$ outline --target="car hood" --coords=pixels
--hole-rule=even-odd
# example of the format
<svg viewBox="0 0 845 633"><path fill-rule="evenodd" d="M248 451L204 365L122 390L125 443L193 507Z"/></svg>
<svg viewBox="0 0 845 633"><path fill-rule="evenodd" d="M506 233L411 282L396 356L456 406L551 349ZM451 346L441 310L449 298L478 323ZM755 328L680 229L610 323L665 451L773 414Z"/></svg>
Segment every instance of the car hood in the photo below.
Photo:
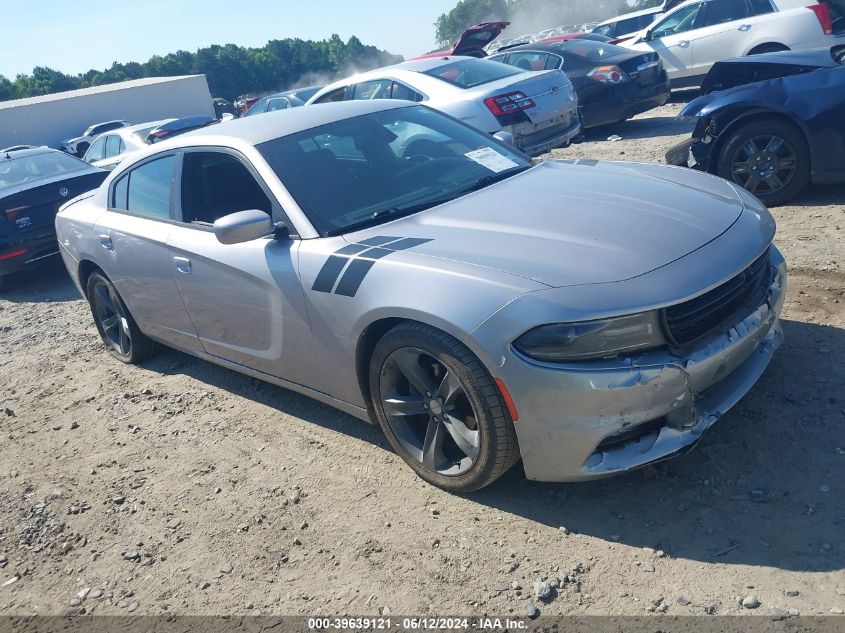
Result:
<svg viewBox="0 0 845 633"><path fill-rule="evenodd" d="M519 175L421 213L345 236L351 243L389 236L424 240L407 253L443 260L461 262L509 273L553 287L614 282L639 276L668 264L704 246L728 230L744 210L738 195L727 181L689 170L655 165L580 160L576 161L547 161Z"/></svg>

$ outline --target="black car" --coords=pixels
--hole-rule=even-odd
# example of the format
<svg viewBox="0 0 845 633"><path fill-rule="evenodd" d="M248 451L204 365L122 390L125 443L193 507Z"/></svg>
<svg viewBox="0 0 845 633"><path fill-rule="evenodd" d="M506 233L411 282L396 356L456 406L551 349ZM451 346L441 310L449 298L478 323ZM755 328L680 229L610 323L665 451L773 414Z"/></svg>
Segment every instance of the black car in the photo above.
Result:
<svg viewBox="0 0 845 633"><path fill-rule="evenodd" d="M669 79L662 62L656 52L636 52L611 44L582 39L573 39L567 41L541 42L516 46L489 58L526 70L562 69L570 78L578 95L582 125L586 128L619 122L666 103L671 93Z"/></svg>
<svg viewBox="0 0 845 633"><path fill-rule="evenodd" d="M303 106L310 98L320 90L323 86L311 86L307 87L291 90L266 96L259 100L246 111L243 116L252 116L263 113L295 107Z"/></svg>
<svg viewBox="0 0 845 633"><path fill-rule="evenodd" d="M698 118L692 138L670 149L666 156L667 163L691 167L716 174L743 186L769 205L783 204L797 195L810 183L828 184L845 182L845 45L826 49L779 52L727 60L715 64L703 82L702 91L706 94L688 104L680 116Z"/></svg>
<svg viewBox="0 0 845 633"><path fill-rule="evenodd" d="M107 171L101 170L65 153L43 147L0 153L0 287L2 287L4 276L34 267L38 262L58 252L54 222L58 208L68 200L98 187L108 175Z"/></svg>

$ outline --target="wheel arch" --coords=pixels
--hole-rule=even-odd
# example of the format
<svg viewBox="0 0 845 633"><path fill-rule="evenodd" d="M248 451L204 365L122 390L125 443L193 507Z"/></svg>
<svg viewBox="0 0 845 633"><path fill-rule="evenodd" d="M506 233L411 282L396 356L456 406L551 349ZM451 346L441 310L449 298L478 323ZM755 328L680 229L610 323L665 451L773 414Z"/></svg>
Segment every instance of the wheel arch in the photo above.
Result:
<svg viewBox="0 0 845 633"><path fill-rule="evenodd" d="M788 46L778 42L771 41L758 44L756 44L745 54L748 56L771 52L788 51L792 49Z"/></svg>
<svg viewBox="0 0 845 633"><path fill-rule="evenodd" d="M793 117L786 113L770 108L747 106L739 106L712 113L708 118L715 122L718 132L709 155L707 169L708 173L714 173L718 163L718 158L724 146L734 131L751 120L756 121L763 119L777 120L787 124L799 131L808 148L811 146L809 133L803 125ZM810 151L811 172L813 157Z"/></svg>
<svg viewBox="0 0 845 633"><path fill-rule="evenodd" d="M77 271L77 277L80 289L87 300L87 288L88 280L93 272L100 271L103 275L107 277L102 268L92 261L87 259L82 259L79 263Z"/></svg>
<svg viewBox="0 0 845 633"><path fill-rule="evenodd" d="M372 400L369 385L369 368L371 358L377 344L390 330L403 323L415 323L435 328L456 339L468 348L484 366L490 369L484 357L470 339L467 332L462 331L455 325L429 315L415 314L401 314L397 312L392 314L381 314L371 320L361 331L357 339L355 354L355 365L356 379L370 418L373 423L377 423L372 406Z"/></svg>

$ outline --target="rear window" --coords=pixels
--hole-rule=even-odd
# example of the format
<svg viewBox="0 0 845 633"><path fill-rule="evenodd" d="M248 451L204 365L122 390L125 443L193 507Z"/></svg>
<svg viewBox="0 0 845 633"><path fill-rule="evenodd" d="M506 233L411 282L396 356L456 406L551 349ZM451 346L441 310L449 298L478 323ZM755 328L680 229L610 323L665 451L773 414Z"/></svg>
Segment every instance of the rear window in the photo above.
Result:
<svg viewBox="0 0 845 633"><path fill-rule="evenodd" d="M433 77L460 88L467 89L523 73L520 69L493 61L472 59L453 62L423 72L423 74Z"/></svg>
<svg viewBox="0 0 845 633"><path fill-rule="evenodd" d="M56 152L49 152L12 159L0 161L0 189L19 185L28 182L54 176L62 173L77 171L86 167L85 163L64 153Z"/></svg>
<svg viewBox="0 0 845 633"><path fill-rule="evenodd" d="M599 61L605 58L623 54L630 54L631 50L615 45L587 40L575 40L565 44L565 51L591 61Z"/></svg>

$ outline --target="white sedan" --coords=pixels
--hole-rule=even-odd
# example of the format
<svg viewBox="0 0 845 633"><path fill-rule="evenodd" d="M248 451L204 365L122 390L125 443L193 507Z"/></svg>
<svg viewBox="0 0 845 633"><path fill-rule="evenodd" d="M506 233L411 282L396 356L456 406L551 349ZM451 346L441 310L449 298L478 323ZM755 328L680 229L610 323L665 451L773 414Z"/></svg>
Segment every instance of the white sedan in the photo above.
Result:
<svg viewBox="0 0 845 633"><path fill-rule="evenodd" d="M150 131L176 119L166 119L121 128L97 137L82 157L84 161L97 167L108 170L112 170L122 161L130 155L149 146L146 137Z"/></svg>
<svg viewBox="0 0 845 633"><path fill-rule="evenodd" d="M513 136L513 145L531 155L538 155L557 147L566 146L581 130L577 96L569 79L561 70L528 71L489 60L458 56L444 56L410 61L353 76L326 86L312 97L306 105L353 100L398 99L424 103L489 134L505 132Z"/></svg>

